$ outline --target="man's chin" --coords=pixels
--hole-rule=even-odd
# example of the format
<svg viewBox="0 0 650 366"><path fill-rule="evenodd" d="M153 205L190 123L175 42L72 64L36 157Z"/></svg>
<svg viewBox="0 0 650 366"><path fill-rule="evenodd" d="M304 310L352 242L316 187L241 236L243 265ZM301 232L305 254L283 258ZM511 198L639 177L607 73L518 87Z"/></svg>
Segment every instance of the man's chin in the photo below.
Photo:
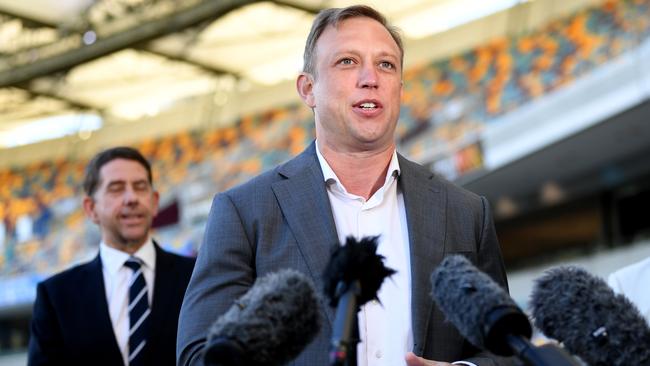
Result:
<svg viewBox="0 0 650 366"><path fill-rule="evenodd" d="M148 232L144 232L140 231L138 232L123 232L122 235L122 239L123 237L125 244L126 242L128 246L137 246L141 245L147 240L148 236Z"/></svg>

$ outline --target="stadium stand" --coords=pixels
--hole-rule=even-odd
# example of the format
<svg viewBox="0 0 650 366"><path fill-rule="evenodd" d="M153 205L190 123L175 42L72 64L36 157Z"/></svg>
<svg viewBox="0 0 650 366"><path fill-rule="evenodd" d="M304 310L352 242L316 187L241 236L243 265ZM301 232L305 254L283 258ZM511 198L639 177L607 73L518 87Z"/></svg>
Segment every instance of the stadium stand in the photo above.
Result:
<svg viewBox="0 0 650 366"><path fill-rule="evenodd" d="M405 72L404 95L399 131L401 150L413 159L429 164L451 155L455 166L450 168L462 174L481 167L480 131L494 119L576 80L603 64L636 47L650 35L650 5L645 1L609 1L598 7L582 10L568 18L556 21L530 34L498 39L447 59L413 68ZM153 163L156 184L166 203L180 198L182 212L198 206L204 210L185 216L175 227L160 229L161 241L180 251L188 253L194 252L200 241L202 222L212 195L247 179L289 158L304 148L313 137L311 114L303 105L291 105L257 114L244 116L233 126L221 129L188 131L158 139L143 141L136 145ZM97 235L83 217L80 208L80 182L86 161L60 160L43 162L0 171L0 217L5 228L0 255L0 283L14 277L29 274L41 278L87 257L94 249L91 238ZM206 186L198 196L189 197L186 188L198 185Z"/></svg>

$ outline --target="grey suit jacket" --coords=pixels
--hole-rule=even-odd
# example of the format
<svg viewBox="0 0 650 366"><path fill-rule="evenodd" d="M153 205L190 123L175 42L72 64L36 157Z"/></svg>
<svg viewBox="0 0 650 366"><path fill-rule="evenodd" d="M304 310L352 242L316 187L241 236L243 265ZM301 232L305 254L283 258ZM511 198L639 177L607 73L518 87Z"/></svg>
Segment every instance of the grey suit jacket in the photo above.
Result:
<svg viewBox="0 0 650 366"><path fill-rule="evenodd" d="M203 241L183 304L179 320L177 356L180 365L200 365L208 330L212 323L252 286L257 277L286 267L301 271L313 279L317 289L324 288L321 275L335 246L339 245L338 238L322 172L312 143L302 154L284 164L214 198ZM430 274L446 255L457 253L464 255L506 289L506 276L489 208L485 199L455 186L435 176L427 169L399 156L400 169L399 186L403 193L409 232L412 284L412 308L414 352L426 358L449 362L464 359L480 365L496 365L493 357L481 355L447 322L430 297ZM292 364L306 366L327 365L333 311L324 302L324 327L316 338Z"/></svg>

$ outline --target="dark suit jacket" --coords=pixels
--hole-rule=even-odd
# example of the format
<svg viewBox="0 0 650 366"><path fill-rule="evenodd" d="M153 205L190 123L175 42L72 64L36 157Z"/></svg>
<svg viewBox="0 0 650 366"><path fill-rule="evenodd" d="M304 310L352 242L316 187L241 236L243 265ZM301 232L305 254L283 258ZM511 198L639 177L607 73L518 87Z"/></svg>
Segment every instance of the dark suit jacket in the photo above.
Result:
<svg viewBox="0 0 650 366"><path fill-rule="evenodd" d="M312 143L306 151L288 162L240 186L216 196L208 220L203 244L199 252L196 269L190 282L180 314L177 354L181 365L198 364L210 324L222 314L251 287L257 277L284 268L293 268L311 276L318 290L324 288L321 276L334 246L340 245L322 172ZM400 170L399 187L403 191L409 232L412 284L412 301L414 352L427 358L442 361L470 360L479 365L493 365L492 360L471 358L478 354L444 318L430 297L430 274L446 255L457 253L463 254L500 284L507 288L505 271L489 208L486 200L436 177L427 169L399 156ZM295 365L327 365L333 310L323 303L325 324L320 333L295 361Z"/></svg>
<svg viewBox="0 0 650 366"><path fill-rule="evenodd" d="M38 284L36 300L34 306L28 357L28 365L123 365L123 360L113 330L107 304L100 255L93 260L59 273ZM194 259L177 255L164 251L156 245L156 263L154 292L150 317L151 330L146 351L147 365L175 365L175 347L178 316L185 290L194 266Z"/></svg>

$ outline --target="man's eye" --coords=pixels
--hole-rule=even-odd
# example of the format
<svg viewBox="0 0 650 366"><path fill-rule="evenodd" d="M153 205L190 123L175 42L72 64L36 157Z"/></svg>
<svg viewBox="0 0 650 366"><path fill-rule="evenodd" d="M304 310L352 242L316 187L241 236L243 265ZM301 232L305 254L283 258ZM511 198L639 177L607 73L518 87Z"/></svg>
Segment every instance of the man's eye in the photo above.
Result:
<svg viewBox="0 0 650 366"><path fill-rule="evenodd" d="M380 64L381 67L383 68L390 69L394 69L395 67L396 66L392 63L387 61L382 61Z"/></svg>
<svg viewBox="0 0 650 366"><path fill-rule="evenodd" d="M116 193L121 191L122 189L123 191L123 186L119 185L110 185L109 187L108 185L107 191L112 193Z"/></svg>
<svg viewBox="0 0 650 366"><path fill-rule="evenodd" d="M353 60L349 58L344 58L339 61L339 64L345 65L349 65L353 64Z"/></svg>
<svg viewBox="0 0 650 366"><path fill-rule="evenodd" d="M141 191L146 190L147 186L146 184L142 183L138 183L134 185L134 189L138 191Z"/></svg>

